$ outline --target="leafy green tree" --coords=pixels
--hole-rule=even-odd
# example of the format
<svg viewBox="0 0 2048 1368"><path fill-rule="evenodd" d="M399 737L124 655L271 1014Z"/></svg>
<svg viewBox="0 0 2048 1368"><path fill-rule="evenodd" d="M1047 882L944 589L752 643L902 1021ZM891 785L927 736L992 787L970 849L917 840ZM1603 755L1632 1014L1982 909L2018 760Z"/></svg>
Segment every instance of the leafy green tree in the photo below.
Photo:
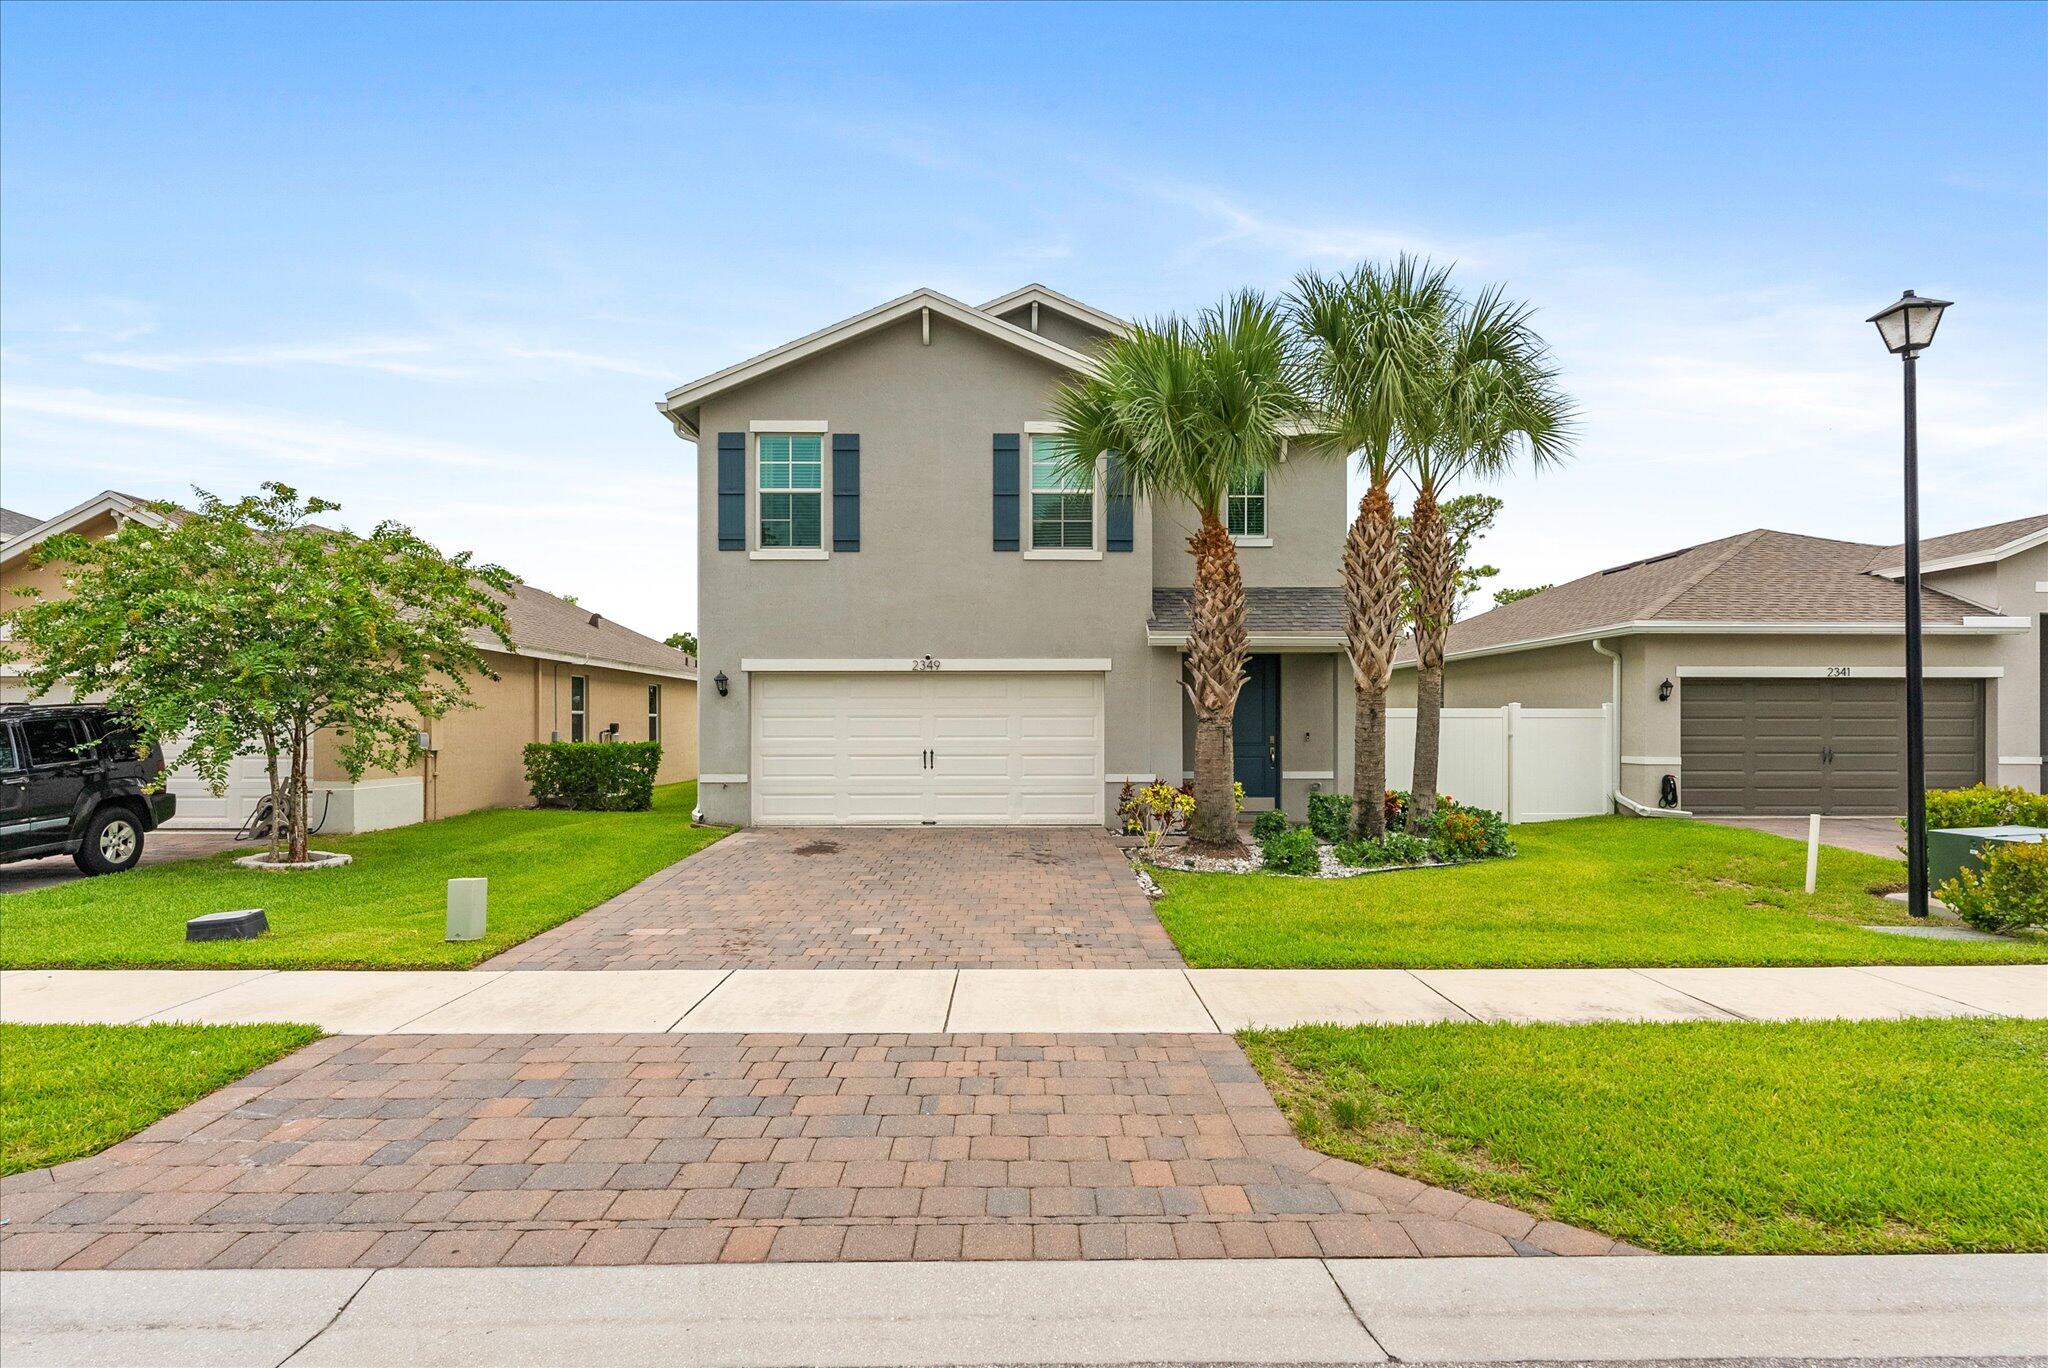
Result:
<svg viewBox="0 0 2048 1368"><path fill-rule="evenodd" d="M1496 606L1504 606L1538 594L1554 586L1546 584L1523 588L1503 587L1493 591L1492 600Z"/></svg>
<svg viewBox="0 0 2048 1368"><path fill-rule="evenodd" d="M1412 593L1417 666L1417 725L1407 829L1421 835L1434 817L1440 750L1445 642L1458 605L1459 559L1439 495L1459 478L1497 478L1525 458L1538 470L1566 458L1570 449L1574 410L1556 383L1556 371L1543 342L1531 326L1532 308L1507 300L1497 285L1458 305L1447 319L1433 361L1423 378L1406 469L1417 490L1405 555Z"/></svg>
<svg viewBox="0 0 2048 1368"><path fill-rule="evenodd" d="M231 503L199 490L196 511L159 503L166 527L131 520L111 539L56 536L35 548L34 563L65 563L67 596L32 600L7 615L29 689L39 696L62 682L81 696L102 695L153 741L183 740L185 760L218 792L235 756L264 755L275 810L286 816L289 860L304 860L315 735L329 733L340 765L355 780L370 768L401 769L419 761L419 727L469 703L469 679L494 678L479 641L512 642L502 608L514 585L509 572L462 553L448 557L400 524L387 521L361 537L311 521L339 505L269 482L260 493Z"/></svg>
<svg viewBox="0 0 2048 1368"><path fill-rule="evenodd" d="M1390 267L1367 263L1336 277L1308 271L1297 278L1287 304L1320 447L1356 464L1368 482L1347 535L1342 561L1346 606L1346 641L1354 681L1354 819L1361 836L1376 840L1383 835L1386 780L1386 697L1408 607L1404 594L1404 564L1390 486L1409 458L1426 378L1435 369L1453 299L1447 270L1405 254Z"/></svg>
<svg viewBox="0 0 2048 1368"><path fill-rule="evenodd" d="M1063 461L1071 474L1094 484L1096 460L1105 452L1119 453L1113 495L1193 505L1200 524L1188 547L1195 561L1191 624L1183 680L1196 718L1195 809L1188 828L1191 846L1239 854L1232 744L1233 713L1245 676L1248 631L1241 569L1222 514L1230 487L1276 464L1284 434L1301 421L1302 405L1290 364L1287 334L1280 311L1255 291L1232 294L1192 322L1173 318L1138 327L1104 345L1094 372L1062 385L1051 405L1066 433Z"/></svg>
<svg viewBox="0 0 2048 1368"><path fill-rule="evenodd" d="M698 654L698 640L693 632L674 632L664 639L664 645L694 657Z"/></svg>

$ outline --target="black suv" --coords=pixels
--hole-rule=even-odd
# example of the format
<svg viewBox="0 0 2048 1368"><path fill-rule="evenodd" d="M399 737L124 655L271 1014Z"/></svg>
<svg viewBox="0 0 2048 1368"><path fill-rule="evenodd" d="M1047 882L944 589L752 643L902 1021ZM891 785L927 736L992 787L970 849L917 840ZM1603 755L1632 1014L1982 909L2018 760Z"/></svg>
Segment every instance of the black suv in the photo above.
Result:
<svg viewBox="0 0 2048 1368"><path fill-rule="evenodd" d="M159 786L165 764L161 749L153 745L143 753L136 735L117 714L96 705L0 705L0 863L68 853L88 875L116 872L134 867L141 855L145 835L175 813L175 797L148 789Z"/></svg>

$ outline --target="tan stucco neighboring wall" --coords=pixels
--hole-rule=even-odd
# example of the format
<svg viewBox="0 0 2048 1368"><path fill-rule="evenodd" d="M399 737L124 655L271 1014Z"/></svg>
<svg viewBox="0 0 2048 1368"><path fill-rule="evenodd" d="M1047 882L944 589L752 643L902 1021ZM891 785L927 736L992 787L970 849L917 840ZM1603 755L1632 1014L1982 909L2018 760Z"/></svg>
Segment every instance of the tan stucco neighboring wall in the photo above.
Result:
<svg viewBox="0 0 2048 1368"><path fill-rule="evenodd" d="M19 595L18 590L33 588L43 597L63 597L66 593L64 580L69 568L61 562L32 567L33 547L10 547L0 551L0 611L0 615L23 606L26 600ZM106 538L115 534L120 526L110 511L72 529L76 534L91 538Z"/></svg>

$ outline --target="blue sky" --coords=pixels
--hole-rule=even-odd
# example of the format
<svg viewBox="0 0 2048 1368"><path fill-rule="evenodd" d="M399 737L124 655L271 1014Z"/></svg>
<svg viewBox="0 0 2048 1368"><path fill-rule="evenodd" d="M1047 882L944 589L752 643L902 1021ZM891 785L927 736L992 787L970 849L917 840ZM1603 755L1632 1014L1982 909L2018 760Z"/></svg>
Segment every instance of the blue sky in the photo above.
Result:
<svg viewBox="0 0 2048 1368"><path fill-rule="evenodd" d="M2048 509L2048 14L2041 5L1121 7L6 6L0 30L0 501L46 515L108 487L177 498L192 484L235 493L276 477L341 501L352 525L394 516L655 635L695 623L693 464L652 405L665 389L923 284L977 302L1034 279L1128 317L1194 310L1240 284L1281 289L1297 270L1413 250L1456 262L1466 284L1501 280L1535 305L1585 417L1578 458L1563 470L1498 485L1508 509L1484 551L1511 584L1544 583L1758 524L1871 541L1897 538L1898 374L1862 319L1907 286L1958 301L1922 368L1925 523L1937 531Z"/></svg>

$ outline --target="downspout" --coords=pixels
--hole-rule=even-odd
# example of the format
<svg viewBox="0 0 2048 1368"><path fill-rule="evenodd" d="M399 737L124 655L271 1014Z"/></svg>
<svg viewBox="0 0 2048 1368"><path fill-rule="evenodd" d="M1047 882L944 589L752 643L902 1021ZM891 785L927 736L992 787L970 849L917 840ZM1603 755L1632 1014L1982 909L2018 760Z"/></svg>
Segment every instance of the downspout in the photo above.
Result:
<svg viewBox="0 0 2048 1368"><path fill-rule="evenodd" d="M1625 798L1621 790L1621 734L1622 662L1619 653L1606 648L1601 639L1595 638L1589 643L1595 652L1610 659L1611 669L1608 732L1610 775L1610 788L1616 803L1640 814L1642 807Z"/></svg>

